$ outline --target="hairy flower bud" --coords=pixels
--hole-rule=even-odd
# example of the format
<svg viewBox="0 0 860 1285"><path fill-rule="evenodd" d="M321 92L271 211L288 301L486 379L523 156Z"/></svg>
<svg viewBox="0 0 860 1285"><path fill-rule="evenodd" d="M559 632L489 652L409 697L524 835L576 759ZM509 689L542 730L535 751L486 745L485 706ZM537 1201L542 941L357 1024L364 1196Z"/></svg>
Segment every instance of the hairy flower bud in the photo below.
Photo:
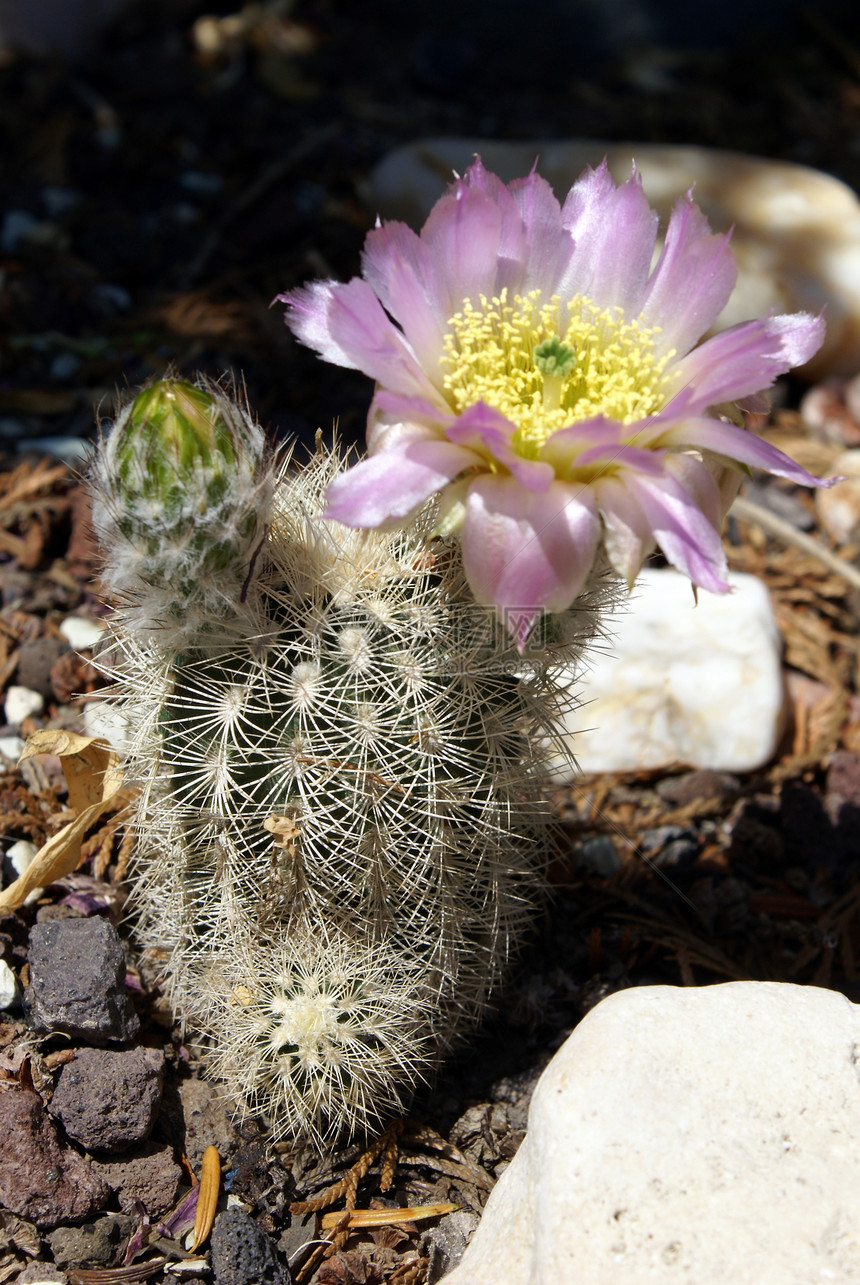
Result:
<svg viewBox="0 0 860 1285"><path fill-rule="evenodd" d="M93 523L107 557L103 577L107 589L135 610L135 627L144 633L199 630L201 619L231 613L241 596L269 518L272 496L271 470L266 466L264 434L241 406L216 384L168 378L149 385L121 410L92 467Z"/></svg>

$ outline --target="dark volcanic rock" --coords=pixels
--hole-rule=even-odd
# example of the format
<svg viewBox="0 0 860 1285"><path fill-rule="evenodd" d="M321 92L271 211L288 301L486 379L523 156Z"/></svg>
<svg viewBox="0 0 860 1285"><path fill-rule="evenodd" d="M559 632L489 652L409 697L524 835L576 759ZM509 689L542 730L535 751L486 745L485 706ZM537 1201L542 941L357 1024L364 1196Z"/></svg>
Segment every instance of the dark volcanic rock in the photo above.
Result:
<svg viewBox="0 0 860 1285"><path fill-rule="evenodd" d="M162 1092L164 1059L161 1051L139 1047L122 1051L83 1049L62 1069L50 1106L51 1113L60 1119L68 1135L89 1150L108 1152L120 1151L147 1138L156 1119Z"/></svg>
<svg viewBox="0 0 860 1285"><path fill-rule="evenodd" d="M46 1236L56 1263L60 1267L106 1267L113 1263L119 1251L127 1242L135 1227L135 1220L127 1216L112 1213L104 1215L81 1227L59 1227Z"/></svg>
<svg viewBox="0 0 860 1285"><path fill-rule="evenodd" d="M139 1031L139 1021L125 987L125 962L120 941L114 927L105 918L63 919L35 925L31 931L29 949L30 983L25 996L25 1005L35 1029L61 1032L94 1044L132 1039Z"/></svg>
<svg viewBox="0 0 860 1285"><path fill-rule="evenodd" d="M211 1239L211 1256L216 1285L289 1285L290 1279L289 1273L278 1261L273 1243L245 1211L237 1207L232 1207L219 1214L215 1221Z"/></svg>
<svg viewBox="0 0 860 1285"><path fill-rule="evenodd" d="M110 1194L107 1184L95 1174L87 1162L71 1150L61 1150L52 1124L38 1095L30 1091L10 1089L0 1094L0 1203L20 1216L44 1228L82 1220L104 1206Z"/></svg>
<svg viewBox="0 0 860 1285"><path fill-rule="evenodd" d="M224 1159L232 1156L238 1142L238 1135L232 1121L232 1108L218 1088L201 1079L191 1078L181 1082L178 1088L178 1101L165 1102L171 1108L170 1114L181 1132L183 1148L191 1166L198 1172L206 1146L216 1145ZM178 1121L175 1116L177 1107L179 1112Z"/></svg>
<svg viewBox="0 0 860 1285"><path fill-rule="evenodd" d="M106 1161L96 1164L97 1171L107 1182L116 1195L121 1209L130 1213L136 1201L141 1203L151 1217L156 1218L164 1214L175 1204L183 1170L174 1160L172 1146L148 1143L123 1156L122 1160Z"/></svg>

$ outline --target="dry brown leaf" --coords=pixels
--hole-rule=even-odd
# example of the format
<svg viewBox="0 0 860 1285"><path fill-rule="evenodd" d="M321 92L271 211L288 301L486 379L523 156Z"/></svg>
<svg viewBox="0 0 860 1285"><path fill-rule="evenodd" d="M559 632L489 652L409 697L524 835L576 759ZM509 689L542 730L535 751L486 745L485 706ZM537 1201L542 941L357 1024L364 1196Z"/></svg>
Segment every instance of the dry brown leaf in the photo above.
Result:
<svg viewBox="0 0 860 1285"><path fill-rule="evenodd" d="M0 896L0 908L15 911L32 891L45 886L74 871L81 860L81 843L86 832L114 800L122 787L122 777L117 757L105 741L61 729L42 729L28 739L21 760L41 754L53 754L61 759L69 790L69 800L76 815L74 819L46 842L25 871Z"/></svg>
<svg viewBox="0 0 860 1285"><path fill-rule="evenodd" d="M117 755L103 739L84 736L66 729L42 729L29 738L21 755L22 760L42 754L51 754L61 758L69 794L69 804L76 814L116 793L120 782L114 779L116 773Z"/></svg>

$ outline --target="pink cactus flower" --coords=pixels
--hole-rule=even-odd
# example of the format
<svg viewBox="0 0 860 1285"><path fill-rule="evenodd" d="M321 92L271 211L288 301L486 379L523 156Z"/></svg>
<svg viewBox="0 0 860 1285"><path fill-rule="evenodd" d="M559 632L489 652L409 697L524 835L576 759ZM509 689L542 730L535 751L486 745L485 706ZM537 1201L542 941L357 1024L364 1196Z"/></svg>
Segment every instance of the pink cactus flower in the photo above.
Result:
<svg viewBox="0 0 860 1285"><path fill-rule="evenodd" d="M538 173L505 185L477 161L438 201L419 234L397 221L378 226L366 237L361 276L346 283L317 282L281 295L294 334L330 362L363 371L377 382L368 422L368 456L330 486L325 515L353 528L390 526L406 520L435 493L441 493L438 530L462 534L465 571L476 600L497 605L522 647L538 614L566 609L585 586L601 545L616 571L630 586L654 546L696 585L718 593L729 589L720 532L723 518L747 467L758 467L806 486L827 485L729 418L730 405L760 392L784 372L810 358L824 339L823 319L803 313L751 321L699 343L729 298L737 273L727 236L715 235L689 194L674 207L660 256L653 263L658 224L636 173L617 187L605 164L580 176L561 206Z"/></svg>

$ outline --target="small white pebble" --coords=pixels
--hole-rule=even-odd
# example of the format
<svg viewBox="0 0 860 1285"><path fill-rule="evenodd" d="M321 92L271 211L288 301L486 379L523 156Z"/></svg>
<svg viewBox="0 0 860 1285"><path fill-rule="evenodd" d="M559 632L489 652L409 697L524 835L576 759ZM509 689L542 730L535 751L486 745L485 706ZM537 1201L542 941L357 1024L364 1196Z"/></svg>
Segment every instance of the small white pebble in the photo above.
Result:
<svg viewBox="0 0 860 1285"><path fill-rule="evenodd" d="M22 737L15 736L5 736L0 738L0 755L16 764L24 748L25 743Z"/></svg>
<svg viewBox="0 0 860 1285"><path fill-rule="evenodd" d="M22 876L29 867L39 850L35 844L27 840L19 840L12 844L5 854L17 876ZM42 895L44 890L41 886L31 890L25 899L24 905L34 904Z"/></svg>
<svg viewBox="0 0 860 1285"><path fill-rule="evenodd" d="M104 632L104 623L78 616L69 616L60 623L59 632L66 638L72 648L78 651L94 647L100 640Z"/></svg>
<svg viewBox="0 0 860 1285"><path fill-rule="evenodd" d="M22 875L30 865L38 850L37 846L28 840L23 839L17 841L10 846L5 855L18 876Z"/></svg>
<svg viewBox="0 0 860 1285"><path fill-rule="evenodd" d="M13 685L8 688L5 704L5 714L6 722L13 726L19 726L28 716L40 713L44 707L44 699L41 694L23 686Z"/></svg>
<svg viewBox="0 0 860 1285"><path fill-rule="evenodd" d="M0 1009L4 1010L11 1007L17 1002L20 993L16 977L13 971L5 961L0 958Z"/></svg>
<svg viewBox="0 0 860 1285"><path fill-rule="evenodd" d="M173 1260L170 1265L171 1274L176 1277L183 1278L192 1278L207 1275L209 1271L209 1264L207 1259L203 1257ZM189 1238L193 1244L193 1232Z"/></svg>

